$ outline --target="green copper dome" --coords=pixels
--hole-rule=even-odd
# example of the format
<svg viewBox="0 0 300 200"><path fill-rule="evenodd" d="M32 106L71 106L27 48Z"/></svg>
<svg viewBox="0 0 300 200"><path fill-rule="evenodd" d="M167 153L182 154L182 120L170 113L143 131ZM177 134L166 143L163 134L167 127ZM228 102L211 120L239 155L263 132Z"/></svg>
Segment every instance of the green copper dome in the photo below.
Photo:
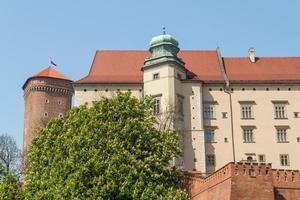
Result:
<svg viewBox="0 0 300 200"><path fill-rule="evenodd" d="M177 47L178 47L179 44L177 40L172 37L171 35L167 34L166 35L164 31L163 34L162 34L158 36L153 37L150 42L150 48L158 45L168 44L173 45Z"/></svg>
<svg viewBox="0 0 300 200"><path fill-rule="evenodd" d="M180 50L178 41L170 35L165 33L165 28L163 28L163 32L159 35L152 38L150 43L150 47L149 50L151 54L151 56L145 60L144 65L144 67L146 67L165 62L169 62L169 61L178 63L180 66L184 66L184 62L180 59L177 56L177 54Z"/></svg>

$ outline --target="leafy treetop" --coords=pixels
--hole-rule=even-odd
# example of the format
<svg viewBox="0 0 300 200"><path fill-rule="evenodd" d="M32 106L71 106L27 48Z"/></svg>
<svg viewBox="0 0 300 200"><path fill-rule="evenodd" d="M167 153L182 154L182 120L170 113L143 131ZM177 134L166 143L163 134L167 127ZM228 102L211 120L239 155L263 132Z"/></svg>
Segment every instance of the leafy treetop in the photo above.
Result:
<svg viewBox="0 0 300 200"><path fill-rule="evenodd" d="M173 131L162 131L155 128L155 119L152 115L152 106L153 100L149 97L140 100L133 97L128 93L120 93L112 99L103 98L92 107L83 106L72 109L64 119L55 119L49 122L47 126L39 131L36 138L33 142L28 156L29 164L26 174L25 199L108 199L187 199L186 193L180 190L179 186L181 175L177 169L169 166L170 160L180 154L180 149L178 145L178 134Z"/></svg>

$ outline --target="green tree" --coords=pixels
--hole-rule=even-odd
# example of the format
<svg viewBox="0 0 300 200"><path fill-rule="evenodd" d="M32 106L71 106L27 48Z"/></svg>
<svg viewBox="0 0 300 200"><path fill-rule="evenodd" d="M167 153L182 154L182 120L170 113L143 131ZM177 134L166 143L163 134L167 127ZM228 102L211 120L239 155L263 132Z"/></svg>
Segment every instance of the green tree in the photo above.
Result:
<svg viewBox="0 0 300 200"><path fill-rule="evenodd" d="M20 191L17 185L17 180L18 182L17 176L10 172L8 172L2 179L0 183L0 199L3 200L10 200L19 199L20 195Z"/></svg>
<svg viewBox="0 0 300 200"><path fill-rule="evenodd" d="M159 130L155 128L155 119L152 115L152 99L147 97L141 100L131 97L130 93L120 94L111 99L103 98L92 107L82 106L71 110L64 119L55 119L50 121L45 128L41 129L33 143L28 155L29 165L26 174L26 180L25 193L26 199L128 199L187 199L186 193L180 190L179 186L181 175L177 169L169 166L169 161L180 154L180 149L178 145L178 136L176 132Z"/></svg>

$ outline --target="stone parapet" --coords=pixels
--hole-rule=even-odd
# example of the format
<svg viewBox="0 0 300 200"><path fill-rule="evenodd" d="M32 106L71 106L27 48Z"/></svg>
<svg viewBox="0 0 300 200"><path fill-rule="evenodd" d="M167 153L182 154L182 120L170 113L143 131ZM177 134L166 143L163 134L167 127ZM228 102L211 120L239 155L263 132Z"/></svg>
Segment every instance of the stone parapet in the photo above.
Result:
<svg viewBox="0 0 300 200"><path fill-rule="evenodd" d="M262 199L266 200L277 199L282 199L289 200L300 199L300 174L299 170L290 170L272 169L272 165L269 163L255 163L239 162L237 163L229 163L212 174L205 178L197 171L184 171L185 177L183 183L183 187L189 194L190 198L194 200L207 199L226 199L230 200L245 199Z"/></svg>

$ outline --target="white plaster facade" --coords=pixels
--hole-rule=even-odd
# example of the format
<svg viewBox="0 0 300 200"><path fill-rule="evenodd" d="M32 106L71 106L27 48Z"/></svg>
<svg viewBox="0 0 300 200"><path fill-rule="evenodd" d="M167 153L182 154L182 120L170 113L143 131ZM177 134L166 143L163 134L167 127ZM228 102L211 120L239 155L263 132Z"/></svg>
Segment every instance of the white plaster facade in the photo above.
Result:
<svg viewBox="0 0 300 200"><path fill-rule="evenodd" d="M188 170L196 169L204 173L211 173L232 161L243 161L251 159L254 161L272 163L272 168L295 169L300 169L300 160L298 155L300 151L300 84L296 82L290 83L277 82L265 83L255 82L233 83L229 85L226 80L213 82L204 82L200 80L188 80L184 67L172 60L162 61L142 69L143 77L142 82L134 84L112 83L74 84L75 94L75 107L87 103L91 106L93 101L99 100L102 96L109 97L113 95L118 91L131 91L133 96L140 98L146 95L151 95L160 99L161 114L165 112L168 106L178 105L178 98L182 98L183 106L182 116L175 120L173 126L183 137L183 157L175 163ZM275 118L275 110L274 106L277 102L285 105L284 118ZM242 104L251 104L251 118L242 119ZM213 115L208 119L203 115L205 105L211 105ZM277 132L280 128L284 129L286 134L285 141L278 141ZM205 138L207 129L212 130L214 137L209 141ZM244 129L251 129L251 139L245 140ZM287 155L287 162L283 165L280 155Z"/></svg>

